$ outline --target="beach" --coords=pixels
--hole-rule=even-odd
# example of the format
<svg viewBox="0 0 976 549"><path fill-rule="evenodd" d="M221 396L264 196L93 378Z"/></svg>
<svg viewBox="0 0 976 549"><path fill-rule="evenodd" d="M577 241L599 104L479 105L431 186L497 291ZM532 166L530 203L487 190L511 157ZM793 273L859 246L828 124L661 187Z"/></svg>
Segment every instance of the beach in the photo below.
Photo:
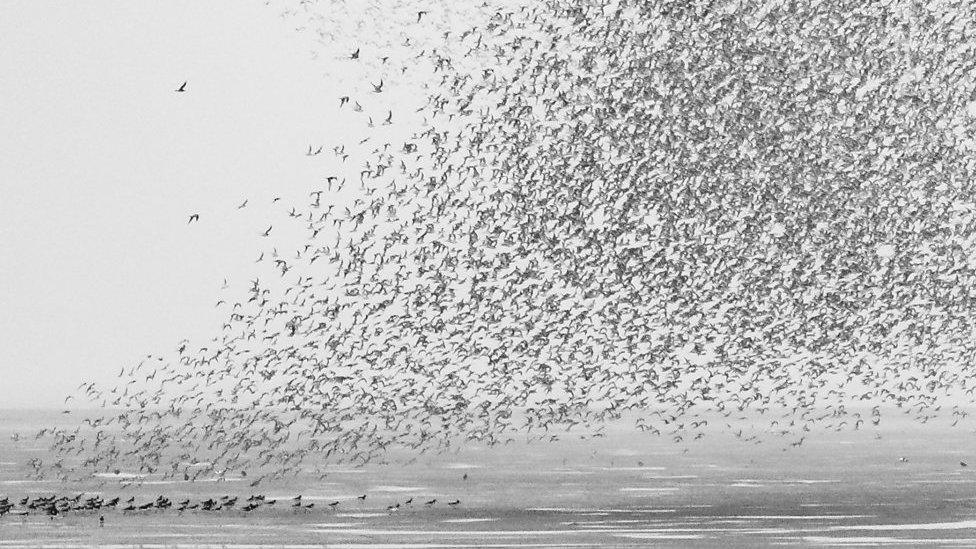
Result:
<svg viewBox="0 0 976 549"><path fill-rule="evenodd" d="M204 478L191 482L125 472L102 475L80 483L25 480L25 460L41 451L23 434L42 425L70 421L55 411L7 411L0 418L0 495L15 499L56 494L133 498L142 504L162 495L173 500L262 495L278 504L248 512L232 509L213 512L155 509L127 513L115 509L70 513L51 518L38 514L0 517L0 547L175 546L247 547L536 547L647 546L675 547L856 546L916 546L955 547L976 545L976 471L960 464L976 454L970 428L916 423L905 417L889 417L875 430L813 432L799 448L776 438L747 443L720 428L695 443L678 445L665 438L632 431L625 422L608 426L605 438L573 441L571 432L555 443L516 443L494 448L463 446L457 450L408 460L392 454L390 460L361 467L327 466L325 476L306 474L252 488L244 477ZM290 499L298 495L313 508L292 509Z"/></svg>

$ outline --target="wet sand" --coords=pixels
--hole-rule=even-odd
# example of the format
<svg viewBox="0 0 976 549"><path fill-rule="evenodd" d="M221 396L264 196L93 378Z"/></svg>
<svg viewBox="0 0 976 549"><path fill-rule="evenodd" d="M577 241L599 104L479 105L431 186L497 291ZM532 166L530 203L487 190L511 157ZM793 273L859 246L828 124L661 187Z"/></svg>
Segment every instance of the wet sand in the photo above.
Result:
<svg viewBox="0 0 976 549"><path fill-rule="evenodd" d="M720 431L685 446L619 426L608 429L608 438L511 445L501 448L466 447L451 453L423 457L414 464L375 464L363 468L331 467L325 479L304 476L251 488L245 478L198 482L146 477L141 485L120 486L117 480L103 477L68 485L24 480L25 461L38 452L31 438L11 441L12 432L26 433L57 418L49 412L0 412L0 495L16 499L57 493L131 497L144 504L162 494L174 501L236 495L243 502L251 493L279 499L278 505L246 513L238 509L213 512L174 510L73 512L51 519L42 515L0 517L0 547L53 546L374 547L540 547L645 546L677 547L856 546L976 546L976 469L958 464L976 458L972 428L924 425L893 417L878 431L813 432L800 448L789 448L785 440L769 437L761 444L746 443ZM314 509L293 511L289 499L300 493ZM398 511L388 512L386 507L400 502ZM327 504L339 500L336 510Z"/></svg>

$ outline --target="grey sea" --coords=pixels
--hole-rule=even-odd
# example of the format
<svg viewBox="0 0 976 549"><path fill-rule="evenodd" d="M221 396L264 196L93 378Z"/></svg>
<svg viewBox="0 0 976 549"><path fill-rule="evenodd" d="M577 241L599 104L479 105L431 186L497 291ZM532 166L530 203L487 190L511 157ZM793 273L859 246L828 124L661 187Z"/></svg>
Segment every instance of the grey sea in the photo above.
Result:
<svg viewBox="0 0 976 549"><path fill-rule="evenodd" d="M43 451L32 435L41 427L73 420L55 411L0 411L0 495L15 499L60 494L131 498L142 504L162 495L174 501L236 495L242 500L257 493L279 501L274 508L212 512L175 510L72 512L52 518L40 514L0 516L0 547L334 547L357 548L514 547L760 547L783 546L834 547L976 547L976 449L972 427L951 427L946 423L917 423L902 415L887 415L879 428L837 431L814 428L798 448L769 432L750 442L722 428L697 441L677 444L669 438L632 430L632 422L608 426L605 438L582 440L573 433L557 433L558 442L513 443L497 448L467 447L436 455L424 455L409 465L398 459L359 468L330 467L325 477L300 475L283 482L252 487L246 478L179 480L137 476L131 471L78 483L26 480L27 460ZM292 509L290 499L298 495L313 508ZM127 477L140 483L119 485Z"/></svg>

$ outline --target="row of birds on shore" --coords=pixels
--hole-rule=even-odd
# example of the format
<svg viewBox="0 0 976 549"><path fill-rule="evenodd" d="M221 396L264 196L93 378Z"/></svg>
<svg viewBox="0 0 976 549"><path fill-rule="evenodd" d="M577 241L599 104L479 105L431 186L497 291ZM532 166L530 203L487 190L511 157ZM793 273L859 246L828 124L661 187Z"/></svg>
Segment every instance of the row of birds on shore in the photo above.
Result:
<svg viewBox="0 0 976 549"><path fill-rule="evenodd" d="M54 456L32 462L30 473L72 479L117 467L187 479L247 467L255 485L328 463L367 464L402 448L414 455L453 450L464 444L505 445L524 435L543 442L600 436L605 422L636 414L638 429L681 445L700 439L716 415L746 440L800 446L811 430L876 428L888 406L926 422L951 413L954 423L966 419L973 396L976 210L969 134L976 128L965 107L976 92L956 27L974 26L947 16L920 27L908 11L874 3L861 8L876 25L861 25L833 1L782 12L749 2L717 8L657 1L578 2L549 0L473 11L465 30L394 42L383 55L410 60L415 73L429 74L426 102L413 111L419 126L399 140L373 126L349 181L359 194L342 207L325 191L294 207L283 220L307 235L288 252L275 251L243 294L222 301L228 316L215 337L124 367L114 388L84 382L78 397L104 408L78 426L47 429ZM366 58L360 45L339 44L344 63L387 63ZM382 79L382 96L397 91L400 78L391 70ZM330 155L342 167L353 148Z"/></svg>
<svg viewBox="0 0 976 549"><path fill-rule="evenodd" d="M27 497L11 501L8 496L0 497L0 516L26 516L37 514L53 517L70 513L90 513L116 510L123 513L154 512L173 510L177 512L206 512L239 511L248 513L262 509L280 508L308 512L316 507L315 502L309 502L300 495L279 502L279 498L269 498L263 494L251 495L241 502L240 496L226 495L198 500L186 498L176 503L164 495L140 504L134 495L124 500L119 496L107 499L99 495L86 497L81 493L73 496L61 495ZM435 507L438 503L437 497L415 503L412 496L402 502L398 501L385 507L387 512L393 513L412 506ZM340 510L343 502L336 500L322 506L328 510ZM461 504L460 498L445 502L451 508ZM364 494L355 498L363 503L368 497Z"/></svg>

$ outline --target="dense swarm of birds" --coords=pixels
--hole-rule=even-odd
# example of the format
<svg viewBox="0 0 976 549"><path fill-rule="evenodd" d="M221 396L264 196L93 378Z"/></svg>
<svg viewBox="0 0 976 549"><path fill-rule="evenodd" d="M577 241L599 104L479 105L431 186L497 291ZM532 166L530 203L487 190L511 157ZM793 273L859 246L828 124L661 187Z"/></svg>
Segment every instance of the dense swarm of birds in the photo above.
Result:
<svg viewBox="0 0 976 549"><path fill-rule="evenodd" d="M33 464L36 472L70 478L121 467L186 478L247 468L254 483L328 463L368 463L395 448L441 452L462 440L501 445L521 434L547 441L600 435L605 421L634 413L639 428L683 443L700 437L708 420L729 422L749 410L769 420L765 432L797 446L812 427L858 428L879 424L883 406L895 404L922 421L950 411L960 420L973 397L974 301L976 294L976 140L976 25L965 3L949 1L787 2L775 1L540 0L509 8L481 6L483 20L461 32L447 30L423 46L406 39L388 54L352 44L343 63L369 63L374 75L335 104L368 123L366 140L330 151L342 166L357 164L358 174L332 176L277 224L297 223L307 234L296 250L259 257L278 274L251 282L245 297L220 302L229 312L221 333L204 347L181 343L173 358L154 356L123 370L115 388L84 384L82 394L106 408L77 428L48 428L56 456ZM412 114L370 101L395 93L398 78L426 73L427 102ZM405 139L384 139L383 129L412 116L424 122ZM398 16L416 26L433 24L435 6ZM358 185L357 198L347 206L329 200L338 188Z"/></svg>

